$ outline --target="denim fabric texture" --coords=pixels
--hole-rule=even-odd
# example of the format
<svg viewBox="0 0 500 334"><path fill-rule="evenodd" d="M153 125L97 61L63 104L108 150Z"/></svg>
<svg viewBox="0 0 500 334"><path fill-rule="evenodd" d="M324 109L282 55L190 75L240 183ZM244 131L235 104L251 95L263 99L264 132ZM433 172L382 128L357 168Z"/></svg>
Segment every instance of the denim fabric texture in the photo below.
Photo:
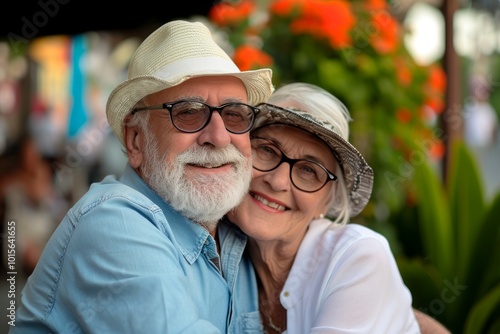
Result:
<svg viewBox="0 0 500 334"><path fill-rule="evenodd" d="M240 262L247 238L235 227L227 223L220 224L219 231L222 256L220 260L222 271L210 260L218 257L215 241L205 229L181 215L147 186L131 167L127 166L119 181L112 175L92 185L89 190L70 210L49 241L35 270L21 293L21 304L16 313L16 326L11 328L11 333L244 333L238 329L249 325L258 329L257 287L252 267L248 261ZM236 289L238 298L230 301Z"/></svg>

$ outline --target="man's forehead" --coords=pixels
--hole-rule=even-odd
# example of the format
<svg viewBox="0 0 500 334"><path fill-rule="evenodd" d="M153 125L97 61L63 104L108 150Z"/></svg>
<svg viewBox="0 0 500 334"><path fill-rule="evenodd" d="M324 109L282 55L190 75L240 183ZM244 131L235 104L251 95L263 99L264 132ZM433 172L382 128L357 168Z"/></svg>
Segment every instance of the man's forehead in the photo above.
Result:
<svg viewBox="0 0 500 334"><path fill-rule="evenodd" d="M155 99L155 100L159 98L168 101L183 99L205 102L212 97L217 96L219 100L226 102L247 102L247 94L246 87L240 79L232 76L205 76L201 77L192 78L176 86L168 88L152 94L148 97Z"/></svg>

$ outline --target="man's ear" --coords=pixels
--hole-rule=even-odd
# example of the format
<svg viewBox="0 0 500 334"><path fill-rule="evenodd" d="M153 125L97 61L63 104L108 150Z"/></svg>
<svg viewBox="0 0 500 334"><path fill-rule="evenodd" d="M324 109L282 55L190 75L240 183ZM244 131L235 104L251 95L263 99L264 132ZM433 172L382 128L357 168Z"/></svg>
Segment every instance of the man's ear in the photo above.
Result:
<svg viewBox="0 0 500 334"><path fill-rule="evenodd" d="M123 133L124 139L125 149L127 153L129 163L134 169L139 168L141 164L143 159L144 141L144 134L141 129L137 126L131 126L127 125L132 115L127 115L124 121Z"/></svg>

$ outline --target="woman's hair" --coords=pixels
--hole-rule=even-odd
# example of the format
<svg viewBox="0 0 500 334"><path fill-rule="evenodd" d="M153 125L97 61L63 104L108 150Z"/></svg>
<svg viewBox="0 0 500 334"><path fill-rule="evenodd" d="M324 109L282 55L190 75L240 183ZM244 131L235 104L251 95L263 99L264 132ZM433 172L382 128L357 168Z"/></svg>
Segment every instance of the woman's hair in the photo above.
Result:
<svg viewBox="0 0 500 334"><path fill-rule="evenodd" d="M338 134L347 141L349 137L349 129L348 122L352 120L349 112L345 105L337 98L325 90L317 86L306 83L291 83L282 86L275 91L269 99L268 103L290 108L299 109L312 115L317 119L327 121L339 129ZM345 183L342 169L337 169L338 179L333 189L335 196L332 197L328 207L327 216L334 218L334 223L342 225L346 224L349 220L350 204L349 197Z"/></svg>

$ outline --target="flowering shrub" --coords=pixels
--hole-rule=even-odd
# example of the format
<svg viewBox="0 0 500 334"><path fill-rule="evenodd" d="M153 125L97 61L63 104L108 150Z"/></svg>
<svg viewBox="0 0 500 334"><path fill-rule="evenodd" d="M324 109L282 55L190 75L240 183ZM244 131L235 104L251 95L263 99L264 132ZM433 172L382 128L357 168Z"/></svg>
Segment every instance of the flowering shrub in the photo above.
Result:
<svg viewBox="0 0 500 334"><path fill-rule="evenodd" d="M274 72L273 79L275 86L290 82L302 81L318 85L329 91L343 101L350 110L352 118L350 140L360 151L375 170L375 181L372 199L363 214L365 218L386 219L386 216L376 216L381 212L389 213L401 207L409 198L408 185L415 165L424 159L440 160L444 153L444 146L435 127L435 121L444 108L443 98L446 83L444 73L440 65L422 66L417 64L407 51L403 43L404 29L391 13L391 9L384 0L271 0L267 2L245 0L234 2L220 2L211 9L208 19L220 30L227 33L228 41L234 49L234 60L242 70L272 67Z"/></svg>

